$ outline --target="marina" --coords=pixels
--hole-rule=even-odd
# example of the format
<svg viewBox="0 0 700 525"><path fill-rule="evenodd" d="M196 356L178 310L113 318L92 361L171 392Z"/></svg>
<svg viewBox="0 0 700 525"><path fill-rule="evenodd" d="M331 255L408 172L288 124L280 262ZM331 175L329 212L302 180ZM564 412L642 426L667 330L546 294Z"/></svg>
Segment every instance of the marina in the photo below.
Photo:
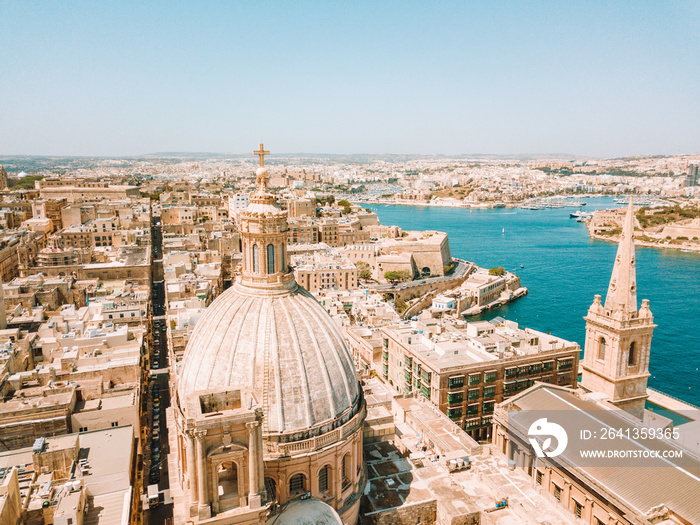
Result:
<svg viewBox="0 0 700 525"><path fill-rule="evenodd" d="M498 316L583 344L585 335L583 318L596 295L606 293L617 246L613 243L589 238L586 226L570 218L565 210L553 208L536 211L492 209L467 211L461 209L433 207L368 205L377 212L382 223L395 224L407 228L448 231L452 255L486 267L504 266L507 270L518 274L529 293L519 300L477 315L471 320L488 319ZM700 371L697 364L688 368L687 363L700 363L700 335L695 328L695 313L700 309L700 259L696 254L670 250L653 249L637 246L637 273L639 298L649 299L657 328L652 345L649 386L696 405L700 405ZM617 207L613 198L587 198L587 211ZM682 296L685 306L679 310L677 303Z"/></svg>

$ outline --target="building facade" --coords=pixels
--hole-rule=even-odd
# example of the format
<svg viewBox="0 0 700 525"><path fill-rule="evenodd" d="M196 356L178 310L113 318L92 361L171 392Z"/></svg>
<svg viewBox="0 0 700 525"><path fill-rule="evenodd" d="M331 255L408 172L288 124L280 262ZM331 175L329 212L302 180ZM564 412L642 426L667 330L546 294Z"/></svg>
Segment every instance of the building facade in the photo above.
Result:
<svg viewBox="0 0 700 525"><path fill-rule="evenodd" d="M417 392L428 400L477 440L486 440L491 438L493 412L495 405L539 382L574 387L577 382L577 372L580 349L578 345L550 335L528 329L520 330L515 323L506 321L502 326L496 326L490 322L470 323L465 330L448 329L431 319L428 324L420 321L382 328L383 346L381 376L399 393Z"/></svg>

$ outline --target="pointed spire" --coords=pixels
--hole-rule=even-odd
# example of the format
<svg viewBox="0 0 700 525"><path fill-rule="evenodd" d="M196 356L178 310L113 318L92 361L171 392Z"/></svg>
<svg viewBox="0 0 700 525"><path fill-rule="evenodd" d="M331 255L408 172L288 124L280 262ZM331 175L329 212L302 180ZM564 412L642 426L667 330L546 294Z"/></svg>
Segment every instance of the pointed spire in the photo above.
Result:
<svg viewBox="0 0 700 525"><path fill-rule="evenodd" d="M621 236L605 303L605 309L614 312L619 310L624 314L637 314L636 276L635 263L634 234L634 226L635 218L632 198L630 197L629 207L625 217Z"/></svg>

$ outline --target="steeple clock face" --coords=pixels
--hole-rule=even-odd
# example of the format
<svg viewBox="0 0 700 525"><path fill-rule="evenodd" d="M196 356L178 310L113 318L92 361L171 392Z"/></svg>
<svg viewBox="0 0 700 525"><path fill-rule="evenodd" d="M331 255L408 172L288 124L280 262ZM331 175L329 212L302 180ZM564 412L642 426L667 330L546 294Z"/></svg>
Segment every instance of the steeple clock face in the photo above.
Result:
<svg viewBox="0 0 700 525"><path fill-rule="evenodd" d="M625 392L627 395L631 395L634 394L635 390L635 384L632 382L630 382L626 384L625 388Z"/></svg>

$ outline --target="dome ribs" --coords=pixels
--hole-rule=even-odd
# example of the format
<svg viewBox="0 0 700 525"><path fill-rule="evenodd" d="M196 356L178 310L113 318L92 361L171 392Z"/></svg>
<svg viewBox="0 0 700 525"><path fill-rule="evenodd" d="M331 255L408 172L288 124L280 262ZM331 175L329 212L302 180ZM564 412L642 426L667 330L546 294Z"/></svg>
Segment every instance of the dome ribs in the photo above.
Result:
<svg viewBox="0 0 700 525"><path fill-rule="evenodd" d="M323 334L329 346L335 350L332 354L345 387L346 399L350 404L354 401L358 393L358 388L352 389L347 377L356 378L356 373L354 364L348 351L343 352L345 345L343 340L339 338L339 335L333 324L335 322L328 316L320 316L316 318L321 325ZM303 295L306 297L307 301L320 305L314 297L307 293ZM340 411L334 409L334 416L338 416ZM352 385L357 385L357 381L353 381Z"/></svg>
<svg viewBox="0 0 700 525"><path fill-rule="evenodd" d="M205 360L200 356L195 383L195 390L202 390L214 382L214 374L221 369L216 365L220 360L221 352L224 339L223 334L221 334L220 329L223 320L236 317L244 300L237 300L230 303L223 313L218 316L218 322L214 324L212 331L207 324L199 337L208 338L207 347L215 349L214 355L206 355L215 362L215 366L209 366L209 373L207 377L202 377L201 370ZM235 312L233 316L229 316L229 312L235 308ZM224 326L223 331L226 332L230 326Z"/></svg>
<svg viewBox="0 0 700 525"><path fill-rule="evenodd" d="M211 336L213 326L218 326L232 308L238 308L240 301L235 300L229 303L222 301L214 301L209 308L214 310L215 315L213 315L204 322L200 321L195 328L191 339L186 350L201 347L204 342L208 347L210 342L205 340ZM190 384L189 392L199 389L200 379L200 373L202 369L203 360L201 355L195 355L190 351L186 351L183 360L182 370L188 370L188 374L183 374L181 381Z"/></svg>
<svg viewBox="0 0 700 525"><path fill-rule="evenodd" d="M309 310L305 300L295 302L291 304L298 314L310 336L311 347L316 355L316 359L310 359L308 363L313 363L314 368L318 368L312 376L314 389L310 389L309 396L318 400L315 404L313 413L316 422L321 422L333 419L337 414L336 394L330 379L330 372L326 358L318 343L318 328L324 331L322 326L311 326L311 320L317 321L316 316ZM306 348L302 351L312 351L311 348ZM325 389L325 396L321 396L324 394L321 384Z"/></svg>
<svg viewBox="0 0 700 525"><path fill-rule="evenodd" d="M224 375L226 384L234 384L233 371L234 373L234 364L243 324L249 315L254 303L250 298L243 298L243 300L238 302L242 303L234 316L241 319L238 324L230 323L218 348L230 341L229 336L233 336L232 342L230 346L234 349L230 354ZM243 314L239 316L238 314L245 307ZM229 333L233 331L233 335Z"/></svg>
<svg viewBox="0 0 700 525"><path fill-rule="evenodd" d="M280 379L280 374L276 372L280 369L279 343L277 331L275 329L271 342L268 355L264 363L265 369L267 391L263 393L263 398L267 397L268 406L263 408L265 416L264 427L264 431L268 432L273 429L276 430L284 429L285 415L282 400L282 387ZM277 326L277 314L271 308L274 327ZM270 383L274 383L274 397L270 390Z"/></svg>
<svg viewBox="0 0 700 525"><path fill-rule="evenodd" d="M287 353L280 353L280 381L290 386L283 391L283 401L286 407L296 408L294 415L285 410L285 426L279 430L282 432L290 430L313 427L312 417L314 410L314 401L310 396L306 365L295 324L291 318L288 305L291 301L286 298L279 301L280 307L284 314L292 344L282 344L280 348L287 349ZM288 397L292 398L290 402L286 402ZM289 366L285 367L285 360ZM293 370L295 375L290 374ZM285 335L280 332L280 336Z"/></svg>

